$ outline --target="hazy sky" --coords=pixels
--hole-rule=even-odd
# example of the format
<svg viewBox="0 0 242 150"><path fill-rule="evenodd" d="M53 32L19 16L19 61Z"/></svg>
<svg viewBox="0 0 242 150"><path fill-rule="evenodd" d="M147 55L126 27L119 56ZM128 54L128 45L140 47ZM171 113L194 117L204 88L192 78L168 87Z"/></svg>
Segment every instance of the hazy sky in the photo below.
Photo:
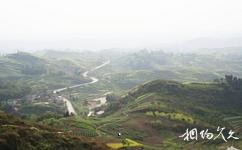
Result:
<svg viewBox="0 0 242 150"><path fill-rule="evenodd" d="M179 42L201 37L211 37L215 38L226 37L241 37L242 33L242 0L4 0L0 0L0 50L5 49L20 49L67 48L87 49L116 48L140 48L161 46L164 43L175 42Z"/></svg>

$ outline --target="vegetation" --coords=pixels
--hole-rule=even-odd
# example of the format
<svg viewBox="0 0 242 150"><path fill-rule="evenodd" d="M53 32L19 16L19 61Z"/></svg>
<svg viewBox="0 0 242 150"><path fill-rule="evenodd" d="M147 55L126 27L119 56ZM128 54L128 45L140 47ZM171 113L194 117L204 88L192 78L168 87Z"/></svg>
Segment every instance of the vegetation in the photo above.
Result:
<svg viewBox="0 0 242 150"><path fill-rule="evenodd" d="M6 104L9 99L14 99L21 98L26 95L30 93L31 92L31 88L29 86L22 84L16 83L12 81L8 80L9 81L4 80L0 80L0 103L1 103L5 102Z"/></svg>
<svg viewBox="0 0 242 150"><path fill-rule="evenodd" d="M44 88L58 88L64 87L67 85L71 85L74 83L79 82L81 83L87 81L79 75L82 71L80 65L80 64L67 60L51 60L37 56L32 55L28 53L20 52L15 54L11 54L4 56L0 57L0 79L5 80L12 80L20 82L23 84L28 84L32 87L36 87L32 89L35 91L40 90Z"/></svg>
<svg viewBox="0 0 242 150"><path fill-rule="evenodd" d="M0 113L0 126L1 124L0 133L0 149L9 150L17 149L20 150L51 150L55 149L64 150L81 150L79 149L88 150L105 150L108 148L103 144L95 139L79 137L72 136L67 132L62 131L59 129L51 128L47 126L40 125L35 123L27 122L15 118L15 117L8 115L4 113Z"/></svg>
<svg viewBox="0 0 242 150"><path fill-rule="evenodd" d="M111 132L118 132L123 131L128 138L139 139L138 141L142 143L148 143L149 146L159 145L158 147L168 148L167 143L169 140L169 149L179 149L183 146L183 149L188 149L191 143L186 143L177 137L183 134L187 128L208 129L215 132L218 126L222 125L237 132L237 134L241 134L241 119L240 117L242 113L241 109L242 105L241 100L241 92L238 90L233 90L232 92L228 92L228 86L223 84L211 83L181 83L173 81L159 80L155 80L136 87L131 90L119 99L110 100L109 108L106 111L110 111L118 116L125 116L126 120L119 122L113 124L119 124L118 128ZM218 143L205 143L201 141L201 143L204 143L208 149L217 149L226 145L227 144L222 142ZM141 131L148 134L141 139L132 133ZM239 148L241 144L241 140L236 140L231 143ZM112 124L111 124L103 128L106 132L111 129ZM195 147L198 149L202 147L198 142ZM151 143L150 138L155 139ZM112 119L109 115L106 117Z"/></svg>
<svg viewBox="0 0 242 150"><path fill-rule="evenodd" d="M242 79L232 75L225 75L225 77L220 79L219 81L219 79L215 79L214 81L221 84L224 84L231 87L232 89L237 90L241 90L242 88Z"/></svg>
<svg viewBox="0 0 242 150"><path fill-rule="evenodd" d="M0 90L1 110L17 115L21 120L1 112L0 117L1 130L0 137L0 149L106 149L110 148L117 149L145 149L149 150L164 149L172 150L181 149L225 149L232 145L237 148L241 148L242 140L231 140L226 143L220 140L216 141L201 140L186 142L178 136L183 135L187 128L207 129L215 133L218 126L225 126L229 130L235 131L237 136L242 135L241 122L242 111L241 76L241 56L220 55L214 56L207 54L175 54L158 51L143 50L138 52L121 54L108 51L98 52L85 52L81 53L71 52L46 51L42 53L30 54L21 52L0 57ZM52 90L91 81L81 76L83 72L91 69L109 59L111 63L103 68L89 73L89 76L98 78L100 80L94 84L88 84L75 88L66 90L54 95ZM90 110L89 101L106 96L107 103L94 111L105 110L104 114L90 117L86 117ZM78 116L65 115L66 109L63 102L59 96L67 98L72 104ZM117 134L122 133L122 138ZM224 76L224 74L235 74Z"/></svg>
<svg viewBox="0 0 242 150"><path fill-rule="evenodd" d="M143 145L136 142L130 139L126 139L128 138L124 139L122 143L109 143L107 144L110 148L115 149L127 148L138 147L143 147Z"/></svg>

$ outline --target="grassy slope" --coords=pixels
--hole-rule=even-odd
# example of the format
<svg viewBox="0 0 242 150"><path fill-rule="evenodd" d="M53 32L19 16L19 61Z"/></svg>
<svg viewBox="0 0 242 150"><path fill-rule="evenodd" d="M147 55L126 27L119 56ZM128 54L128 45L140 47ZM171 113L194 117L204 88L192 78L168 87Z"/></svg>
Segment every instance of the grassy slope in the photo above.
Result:
<svg viewBox="0 0 242 150"><path fill-rule="evenodd" d="M27 53L20 52L18 53L0 57L0 79L4 79L15 80L21 82L27 83L36 88L45 88L43 87L50 88L60 88L64 86L71 85L78 83L87 82L81 75L84 70L79 62L73 61L66 59L59 59L59 60L40 57Z"/></svg>
<svg viewBox="0 0 242 150"><path fill-rule="evenodd" d="M103 144L97 139L91 138L77 137L72 134L59 129L53 128L47 126L41 125L35 123L23 121L15 118L15 117L8 115L4 113L0 113L0 127L1 125L0 132L0 149L9 150L15 149L22 150L51 150L55 149L62 150L101 150L108 149L105 144Z"/></svg>
<svg viewBox="0 0 242 150"><path fill-rule="evenodd" d="M146 83L133 89L123 96L119 101L115 103L114 112L104 118L100 119L99 125L105 136L110 135L117 138L114 134L121 132L125 137L133 139L150 146L154 146L158 148L171 149L188 149L193 147L195 149L225 149L230 145L234 145L241 149L242 144L241 140L237 141L236 140L226 143L220 140L216 141L201 141L195 144L192 142L184 142L178 136L183 134L187 128L209 129L215 133L216 126L224 126L241 134L242 120L241 122L242 110L241 111L242 104L240 92L228 91L225 86L214 84L183 84L172 81L158 80Z"/></svg>
<svg viewBox="0 0 242 150"><path fill-rule="evenodd" d="M21 98L22 101L18 100L16 101L21 102L21 105L12 105L13 101L12 99L9 99L7 103L1 103L4 104L0 106L1 109L10 112L14 112L17 114L25 115L29 115L33 114L37 115L42 114L48 111L52 112L56 112L57 114L61 114L64 112L61 104L56 104L52 102L54 101L49 101L50 105L34 105L24 96L32 95L36 95L43 94L48 95L53 89L66 87L66 86L89 82L89 79L84 78L81 74L87 69L83 66L81 60L72 59L68 57L60 58L60 59L37 56L29 53L19 52L20 53L11 54L4 56L0 56L0 81L8 82L8 81L14 85L18 85L18 87L26 86L28 88L32 90L25 95L19 96L16 98ZM9 94L14 93L13 90L16 92L16 88L8 89L2 88L0 91L0 97L4 95L2 94L8 92ZM48 96L40 99L39 101L48 101ZM18 113L14 110L18 108ZM88 65L89 63L87 62L84 64ZM35 101L37 104L38 100Z"/></svg>

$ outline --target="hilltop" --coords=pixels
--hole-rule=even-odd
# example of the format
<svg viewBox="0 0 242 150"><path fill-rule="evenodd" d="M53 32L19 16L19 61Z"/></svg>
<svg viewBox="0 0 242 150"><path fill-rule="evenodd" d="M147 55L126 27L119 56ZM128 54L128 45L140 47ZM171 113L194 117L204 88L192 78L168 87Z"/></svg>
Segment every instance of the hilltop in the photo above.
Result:
<svg viewBox="0 0 242 150"><path fill-rule="evenodd" d="M178 149L226 149L227 146L234 145L238 148L242 146L241 140L225 142L220 139L216 141L199 140L198 142L185 142L178 136L184 134L187 128L208 129L215 133L218 126L222 126L235 131L237 135L241 135L242 131L242 123L240 118L242 117L242 96L240 90L236 90L232 88L228 84L212 83L182 83L174 81L164 80L154 80L156 81L147 82L132 89L122 96L109 96L109 107L107 107L106 118L110 120L113 119L113 123L109 123L101 128L104 132L113 135L112 133L121 132L124 136L138 141L143 144L148 145L147 150L149 146L158 148L171 149L171 150Z"/></svg>
<svg viewBox="0 0 242 150"><path fill-rule="evenodd" d="M42 57L28 53L22 52L18 52L18 53L6 55L0 57L0 80L12 80L26 84L26 83L36 87L36 90L46 88L53 88L62 87L68 85L72 85L73 83L80 82L78 83L88 82L80 75L84 70L80 63L76 62L66 59L49 59L45 57Z"/></svg>

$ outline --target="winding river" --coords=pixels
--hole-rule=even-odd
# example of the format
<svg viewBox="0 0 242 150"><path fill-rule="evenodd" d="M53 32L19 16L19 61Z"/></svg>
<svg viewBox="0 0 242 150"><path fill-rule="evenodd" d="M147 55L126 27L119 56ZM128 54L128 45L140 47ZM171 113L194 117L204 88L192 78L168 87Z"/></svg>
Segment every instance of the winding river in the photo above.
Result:
<svg viewBox="0 0 242 150"><path fill-rule="evenodd" d="M68 89L71 89L79 87L84 85L88 85L93 84L99 81L99 79L94 77L88 76L89 72L91 72L101 68L109 64L110 62L110 60L107 61L98 66L94 68L89 71L84 72L82 75L84 78L88 78L92 80L91 81L86 83L79 84L68 87L66 87L58 89L53 90L53 94L57 94ZM64 104L65 102L65 108L66 106L69 115L76 115L76 113L70 101L66 98L62 96L58 96L59 98L59 99L63 100Z"/></svg>

